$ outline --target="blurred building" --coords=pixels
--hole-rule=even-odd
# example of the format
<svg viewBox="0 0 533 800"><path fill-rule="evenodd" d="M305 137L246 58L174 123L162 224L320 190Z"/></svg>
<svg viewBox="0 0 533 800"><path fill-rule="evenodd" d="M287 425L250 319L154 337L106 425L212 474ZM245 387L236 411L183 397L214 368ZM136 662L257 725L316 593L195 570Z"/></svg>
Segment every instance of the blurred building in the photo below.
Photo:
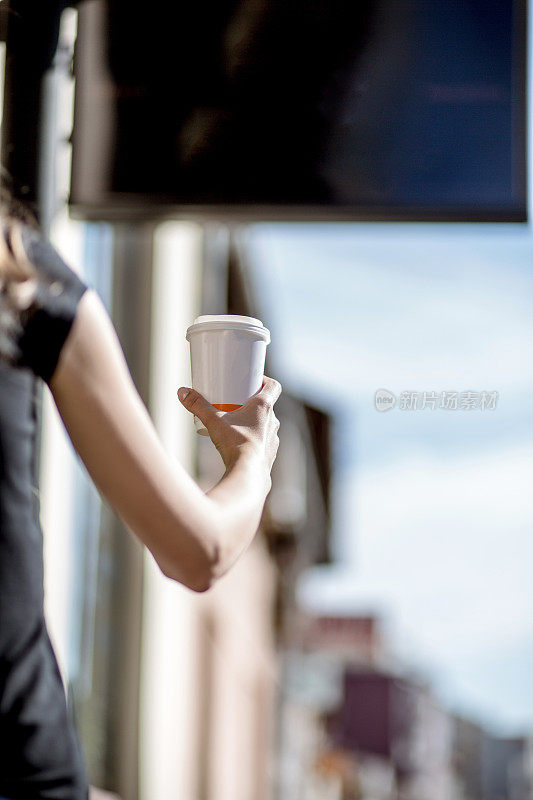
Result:
<svg viewBox="0 0 533 800"><path fill-rule="evenodd" d="M460 717L454 717L454 767L457 777L460 800L530 800L533 796L533 746L531 737L504 738L495 736L473 721Z"/></svg>
<svg viewBox="0 0 533 800"><path fill-rule="evenodd" d="M305 649L312 651L326 651L344 664L352 664L375 665L386 658L385 643L383 639L380 622L375 616L354 616L316 615L308 618L305 630Z"/></svg>
<svg viewBox="0 0 533 800"><path fill-rule="evenodd" d="M330 720L330 734L335 745L351 752L378 756L393 767L399 798L418 800L431 796L440 800L451 800L454 796L454 780L451 755L453 726L449 717L438 705L427 688L401 677L385 673L348 670L345 674L343 705Z"/></svg>
<svg viewBox="0 0 533 800"><path fill-rule="evenodd" d="M280 710L280 725L281 731L279 759L280 769L279 800L289 800L294 797L310 800L323 796L337 800L366 797L360 793L368 790L368 797L386 800L392 798L396 780L393 766L387 758L378 752L351 749L333 735L334 720L347 709L346 674L347 669L368 669L386 659L380 621L371 615L361 616L310 615L299 609L299 633L296 641L286 641L283 656L284 669L283 700Z"/></svg>
<svg viewBox="0 0 533 800"><path fill-rule="evenodd" d="M322 796L339 800L498 800L532 800L532 741L530 737L508 739L497 737L474 721L454 716L442 706L429 685L405 673L387 652L387 644L379 620L372 616L329 616L325 614L304 618L303 647L285 652L284 718L288 732L280 759L285 774L279 797L283 800L296 796L309 800Z"/></svg>

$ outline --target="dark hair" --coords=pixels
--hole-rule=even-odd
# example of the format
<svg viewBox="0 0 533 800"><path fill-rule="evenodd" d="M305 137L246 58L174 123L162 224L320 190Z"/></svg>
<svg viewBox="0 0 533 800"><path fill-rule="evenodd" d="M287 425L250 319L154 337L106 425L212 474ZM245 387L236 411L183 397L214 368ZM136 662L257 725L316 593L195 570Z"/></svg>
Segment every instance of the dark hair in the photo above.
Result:
<svg viewBox="0 0 533 800"><path fill-rule="evenodd" d="M0 188L0 360L15 364L20 354L17 343L22 329L22 315L32 303L38 283L36 270L27 257L22 241L22 229L26 226L37 228L37 223L33 214L19 201L15 198L8 187L4 183Z"/></svg>
<svg viewBox="0 0 533 800"><path fill-rule="evenodd" d="M15 183L8 171L0 164L0 217L19 221L33 228L38 229L38 223L35 215L28 205L18 198Z"/></svg>

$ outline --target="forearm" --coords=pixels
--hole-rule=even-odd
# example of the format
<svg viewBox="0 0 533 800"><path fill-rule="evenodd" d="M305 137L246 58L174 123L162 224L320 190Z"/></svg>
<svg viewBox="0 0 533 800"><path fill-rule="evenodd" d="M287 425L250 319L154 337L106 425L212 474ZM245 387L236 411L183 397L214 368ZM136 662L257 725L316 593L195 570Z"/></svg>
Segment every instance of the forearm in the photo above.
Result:
<svg viewBox="0 0 533 800"><path fill-rule="evenodd" d="M240 457L226 472L218 484L206 494L214 505L217 518L217 557L214 580L227 572L252 541L259 526L265 500L271 486L270 476L264 465L258 457L248 454Z"/></svg>

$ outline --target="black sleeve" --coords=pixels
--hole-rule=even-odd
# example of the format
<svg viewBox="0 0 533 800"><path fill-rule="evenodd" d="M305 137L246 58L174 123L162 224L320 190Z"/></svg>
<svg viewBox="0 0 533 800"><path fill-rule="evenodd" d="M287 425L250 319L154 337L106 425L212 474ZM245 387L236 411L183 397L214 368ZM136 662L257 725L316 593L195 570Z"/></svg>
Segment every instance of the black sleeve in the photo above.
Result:
<svg viewBox="0 0 533 800"><path fill-rule="evenodd" d="M88 287L61 258L51 244L30 228L24 228L22 232L22 243L29 260L37 270L39 280L36 295L29 308L24 311L21 316L22 329L18 342L20 356L18 364L32 369L34 373L48 383L54 373L62 349L74 321L79 301Z"/></svg>

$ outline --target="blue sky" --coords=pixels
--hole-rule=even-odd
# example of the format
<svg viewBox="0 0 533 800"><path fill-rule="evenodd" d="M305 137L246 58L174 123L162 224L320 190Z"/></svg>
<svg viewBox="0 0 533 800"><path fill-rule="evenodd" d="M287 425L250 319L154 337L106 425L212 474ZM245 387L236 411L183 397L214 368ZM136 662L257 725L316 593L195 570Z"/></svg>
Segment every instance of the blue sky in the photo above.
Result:
<svg viewBox="0 0 533 800"><path fill-rule="evenodd" d="M336 566L314 570L301 585L301 596L308 605L339 611L374 610L384 616L396 655L426 674L447 704L477 717L504 734L533 728L533 491L533 237L527 225L288 225L256 225L250 242L266 325L272 329L271 368L287 387L334 411L336 419L335 540ZM375 411L374 394L379 387L394 391L498 391L498 405L494 411Z"/></svg>

